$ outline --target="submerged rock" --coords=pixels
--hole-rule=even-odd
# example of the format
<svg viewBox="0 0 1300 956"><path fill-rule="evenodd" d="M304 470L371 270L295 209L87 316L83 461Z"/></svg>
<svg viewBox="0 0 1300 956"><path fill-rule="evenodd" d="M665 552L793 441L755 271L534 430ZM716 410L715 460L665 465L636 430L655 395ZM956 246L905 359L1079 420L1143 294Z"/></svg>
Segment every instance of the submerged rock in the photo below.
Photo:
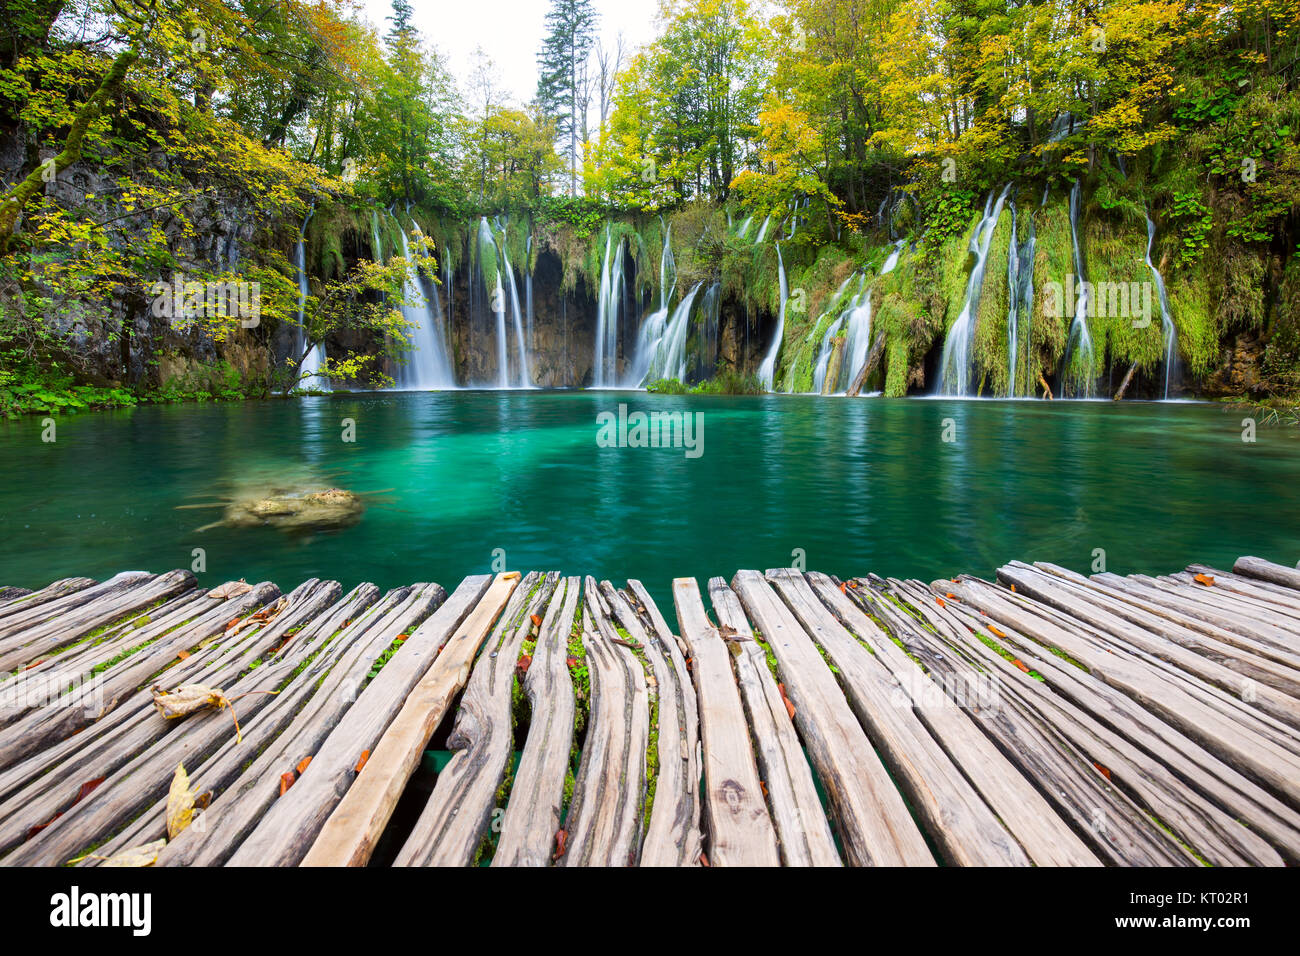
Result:
<svg viewBox="0 0 1300 956"><path fill-rule="evenodd" d="M299 493L279 493L264 497L233 501L227 505L222 524L232 527L270 526L287 531L311 531L336 529L351 526L359 521L365 507L359 495L342 489L333 488L322 491Z"/></svg>

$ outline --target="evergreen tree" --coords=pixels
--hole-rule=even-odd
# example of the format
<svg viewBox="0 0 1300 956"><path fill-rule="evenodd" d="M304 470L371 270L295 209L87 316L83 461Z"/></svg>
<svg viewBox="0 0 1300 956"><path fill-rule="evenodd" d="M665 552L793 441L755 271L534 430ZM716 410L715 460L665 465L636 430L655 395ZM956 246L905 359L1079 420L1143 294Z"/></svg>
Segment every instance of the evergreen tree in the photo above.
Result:
<svg viewBox="0 0 1300 956"><path fill-rule="evenodd" d="M547 33L538 56L539 68L538 105L543 116L553 121L558 142L567 139L567 150L570 166L570 193L576 194L579 151L579 133L584 130L589 93L587 78L588 61L595 41L595 29L598 17L590 0L552 0L551 8L546 17Z"/></svg>

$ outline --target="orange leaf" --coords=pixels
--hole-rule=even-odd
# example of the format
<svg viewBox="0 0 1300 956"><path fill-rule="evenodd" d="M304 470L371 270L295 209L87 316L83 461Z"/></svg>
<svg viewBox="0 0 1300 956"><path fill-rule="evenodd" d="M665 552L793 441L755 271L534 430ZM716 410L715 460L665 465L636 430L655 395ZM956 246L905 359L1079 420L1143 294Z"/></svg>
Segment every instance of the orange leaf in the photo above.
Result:
<svg viewBox="0 0 1300 956"><path fill-rule="evenodd" d="M700 858L700 862L702 866L707 867L711 866L706 855L701 852Z"/></svg>
<svg viewBox="0 0 1300 956"><path fill-rule="evenodd" d="M1105 767L1098 763L1094 762L1094 766L1108 781L1111 780L1111 772Z"/></svg>
<svg viewBox="0 0 1300 956"><path fill-rule="evenodd" d="M987 625L989 631L999 638L1006 638L1007 635L1003 632L997 627L991 624Z"/></svg>
<svg viewBox="0 0 1300 956"><path fill-rule="evenodd" d="M848 582L848 587L855 589L859 586L858 585L856 581L852 581Z"/></svg>
<svg viewBox="0 0 1300 956"><path fill-rule="evenodd" d="M521 672L527 672L532 660L532 655L524 655L520 657L516 668Z"/></svg>
<svg viewBox="0 0 1300 956"><path fill-rule="evenodd" d="M567 836L567 831L561 828L556 835L556 842L557 848L553 858L557 860L564 856Z"/></svg>
<svg viewBox="0 0 1300 956"><path fill-rule="evenodd" d="M1013 664L1025 673L1029 673L1029 669L1023 662L1018 659L1013 660Z"/></svg>
<svg viewBox="0 0 1300 956"><path fill-rule="evenodd" d="M281 774L279 795L284 796L294 783L296 779L294 773L292 771Z"/></svg>
<svg viewBox="0 0 1300 956"><path fill-rule="evenodd" d="M191 656L189 652L182 650L177 655L178 659L182 660L186 660Z"/></svg>
<svg viewBox="0 0 1300 956"><path fill-rule="evenodd" d="M946 607L946 603L943 598L937 597L935 599L938 606L942 607Z"/></svg>
<svg viewBox="0 0 1300 956"><path fill-rule="evenodd" d="M312 756L307 756L296 766L296 772L300 775L305 772L312 761Z"/></svg>
<svg viewBox="0 0 1300 956"><path fill-rule="evenodd" d="M847 594L847 583L841 583L840 588L841 592Z"/></svg>
<svg viewBox="0 0 1300 956"><path fill-rule="evenodd" d="M38 660L24 668L24 671L33 669L43 663L44 663L44 660Z"/></svg>
<svg viewBox="0 0 1300 956"><path fill-rule="evenodd" d="M1194 576L1194 581L1207 587L1215 586L1215 579L1211 576L1199 573Z"/></svg>
<svg viewBox="0 0 1300 956"><path fill-rule="evenodd" d="M86 797L105 781L106 777L99 777L82 784L74 803L78 803Z"/></svg>
<svg viewBox="0 0 1300 956"><path fill-rule="evenodd" d="M778 689L787 709L790 720L793 720L795 715L796 711L794 706L787 696L783 683L778 684Z"/></svg>
<svg viewBox="0 0 1300 956"><path fill-rule="evenodd" d="M370 750L364 750L354 769L354 773L360 773L367 763L370 756Z"/></svg>
<svg viewBox="0 0 1300 956"><path fill-rule="evenodd" d="M541 617L535 614L530 615L530 619L534 627L540 628L542 621Z"/></svg>
<svg viewBox="0 0 1300 956"><path fill-rule="evenodd" d="M409 638L409 634L399 634L395 640L395 642L399 643L403 643Z"/></svg>
<svg viewBox="0 0 1300 956"><path fill-rule="evenodd" d="M1016 587L1013 583L1010 587L1012 592L1016 592Z"/></svg>
<svg viewBox="0 0 1300 956"><path fill-rule="evenodd" d="M576 667L578 663L578 658L571 656L566 657L566 666L571 668ZM689 667L689 660L688 665Z"/></svg>

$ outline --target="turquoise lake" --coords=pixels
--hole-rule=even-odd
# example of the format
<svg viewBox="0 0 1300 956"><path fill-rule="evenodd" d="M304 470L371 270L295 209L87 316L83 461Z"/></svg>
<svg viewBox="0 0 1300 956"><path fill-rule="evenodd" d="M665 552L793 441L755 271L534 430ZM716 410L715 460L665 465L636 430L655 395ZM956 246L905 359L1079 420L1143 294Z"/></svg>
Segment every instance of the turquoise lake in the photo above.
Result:
<svg viewBox="0 0 1300 956"><path fill-rule="evenodd" d="M39 418L0 426L0 584L38 587L60 577L191 567L196 547L207 559L201 582L274 580L286 591L310 576L391 586L435 580L451 590L464 575L491 571L495 561L512 570L551 569L615 580L640 579L665 601L673 576L730 576L738 569L789 566L802 555L807 567L843 576L870 573L931 579L967 572L988 576L1009 560L1047 560L1087 573L1103 550L1107 571L1167 573L1197 561L1225 567L1245 552L1292 566L1300 559L1300 514L1296 510L1300 433L1261 426L1254 443L1242 442L1242 413L1214 405L1092 402L1020 402L763 397L654 396L643 393L458 391L441 393L352 393L225 405L152 407L60 418L54 443L44 442ZM367 510L355 527L303 537L270 528L200 528L221 518L222 510L181 507L258 495L283 485L305 488L339 487L366 494ZM690 458L684 448L600 447L597 415L627 410L700 414L703 454ZM355 424L355 442L343 441L347 419Z"/></svg>

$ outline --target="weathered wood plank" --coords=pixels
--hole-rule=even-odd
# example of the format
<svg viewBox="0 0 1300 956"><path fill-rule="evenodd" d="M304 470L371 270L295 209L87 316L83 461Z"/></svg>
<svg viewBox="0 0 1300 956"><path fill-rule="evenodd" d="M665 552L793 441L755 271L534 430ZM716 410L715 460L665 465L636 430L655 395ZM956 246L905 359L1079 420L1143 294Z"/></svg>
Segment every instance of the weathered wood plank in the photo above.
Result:
<svg viewBox="0 0 1300 956"><path fill-rule="evenodd" d="M1095 866L1101 863L1087 845L985 732L981 718L949 703L942 690L864 611L862 587L841 590L828 576L814 572L807 577L818 597L859 640L864 640L897 681L905 704L909 704L1014 836L1032 861L1039 865ZM978 705L980 687L966 697Z"/></svg>
<svg viewBox="0 0 1300 956"><path fill-rule="evenodd" d="M490 575L470 576L413 632L375 678L365 688L313 756L313 760L291 789L273 804L227 862L234 866L256 866L297 865L310 849L315 838L356 777L356 767L365 752L372 751L414 687L429 668L443 646L455 634L493 581Z"/></svg>
<svg viewBox="0 0 1300 956"><path fill-rule="evenodd" d="M641 866L697 866L701 852L698 711L694 693L680 648L650 596L638 582L629 582L629 593L619 592L608 582L602 582L601 591L614 618L635 644L640 644L648 667L646 677L652 716L651 745L655 750L654 797L647 813L639 861Z"/></svg>
<svg viewBox="0 0 1300 956"><path fill-rule="evenodd" d="M20 588L6 588L4 600L0 600L0 623L21 611L25 611L84 589L95 586L97 582L92 578L75 577L62 579L36 591L30 591Z"/></svg>
<svg viewBox="0 0 1300 956"><path fill-rule="evenodd" d="M470 866L492 823L497 793L504 780L513 749L512 694L522 647L529 636L540 636L529 618L546 608L560 575L531 573L521 581L484 645L469 680L447 745L454 755L438 777L432 794L397 857L396 866Z"/></svg>
<svg viewBox="0 0 1300 956"><path fill-rule="evenodd" d="M1290 568L1252 556L1243 556L1234 563L1233 571L1239 575L1254 578L1300 591L1300 569Z"/></svg>
<svg viewBox="0 0 1300 956"><path fill-rule="evenodd" d="M1216 755L1292 806L1300 805L1300 761L1288 751L1244 728L1242 724L1196 698L1188 690L1155 668L1148 667L1121 649L1102 649L1081 635L1068 630L1030 606L1022 596L964 576L946 587L969 605L985 613L1000 625L1005 625L1082 663L1092 674L1131 697L1202 744Z"/></svg>
<svg viewBox="0 0 1300 956"><path fill-rule="evenodd" d="M68 618L75 620L84 606L106 599L111 599L140 585L152 581L155 577L147 572L133 571L120 573L104 582L83 587L72 587L53 599L34 602L29 600L12 608L10 613L0 619L0 654L7 654L29 641L25 632L39 627L52 621Z"/></svg>
<svg viewBox="0 0 1300 956"><path fill-rule="evenodd" d="M763 786L767 793L770 812L776 830L783 865L791 866L838 866L843 865L816 789L816 783L778 685L768 668L765 653L756 641L738 598L722 577L709 579L710 597L720 626L732 632L733 664L743 700Z"/></svg>
<svg viewBox="0 0 1300 956"><path fill-rule="evenodd" d="M1010 642L988 632L973 615L948 601L942 608L921 599L926 595L920 582L906 582L913 600L929 620L947 619L951 625L943 631L949 646L960 650L974 665L999 674L1001 689L1029 707L1068 737L1097 766L1106 767L1111 779L1212 865L1282 865L1282 859L1267 841L1178 778L1171 769L1056 691L1059 667L1017 647L1013 652L1027 670L1023 671L984 644L986 640L1006 647ZM1174 764L1180 771L1188 765L1176 758ZM1032 671L1044 678L1041 682L1026 671Z"/></svg>
<svg viewBox="0 0 1300 956"><path fill-rule="evenodd" d="M830 671L807 634L758 571L740 571L731 585L776 657L789 696L795 708L795 721L827 793L849 863L856 865L935 865L934 859L903 801Z"/></svg>
<svg viewBox="0 0 1300 956"><path fill-rule="evenodd" d="M578 602L582 596L582 578L570 577L559 583L542 623L532 661L524 678L524 690L533 713L505 813L501 820L501 836L491 862L493 866L550 866L564 806L564 782L573 743L574 698L567 660L569 635L578 614Z"/></svg>
<svg viewBox="0 0 1300 956"><path fill-rule="evenodd" d="M426 745L443 718L455 695L466 685L475 656L519 584L519 572L500 573L415 686L407 694L398 713L384 731L370 758L323 826L301 863L305 866L364 866L369 860L400 797L415 770Z"/></svg>
<svg viewBox="0 0 1300 956"><path fill-rule="evenodd" d="M705 812L710 866L776 866L780 860L776 834L763 794L739 690L732 672L731 656L727 645L707 617L695 579L674 579L673 596L680 631L691 655L691 666L700 714L705 788Z"/></svg>
<svg viewBox="0 0 1300 956"><path fill-rule="evenodd" d="M592 690L591 713L566 825L566 849L558 864L564 866L636 866L639 856L649 734L648 694L643 666L617 632L595 579L587 576L584 583L583 643L586 650Z"/></svg>
<svg viewBox="0 0 1300 956"><path fill-rule="evenodd" d="M1002 866L1029 866L1031 861L912 709L904 705L906 691L881 661L842 626L827 606L820 601L799 571L779 568L766 576L801 625L839 671L840 682L868 737L905 793L913 813L917 815L947 861L955 865Z"/></svg>

